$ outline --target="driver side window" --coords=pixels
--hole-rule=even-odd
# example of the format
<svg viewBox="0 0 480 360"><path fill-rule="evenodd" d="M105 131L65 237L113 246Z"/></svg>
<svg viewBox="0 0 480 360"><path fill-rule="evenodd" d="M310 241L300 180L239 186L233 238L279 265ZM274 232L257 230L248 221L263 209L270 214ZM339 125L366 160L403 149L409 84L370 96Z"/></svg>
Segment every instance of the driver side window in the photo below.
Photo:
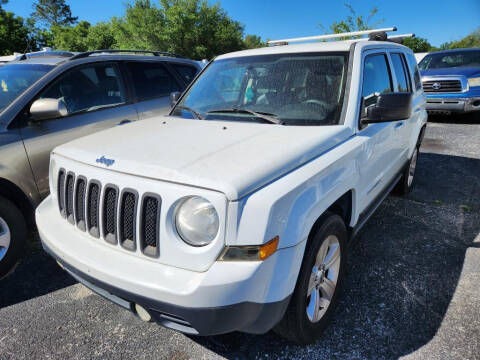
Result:
<svg viewBox="0 0 480 360"><path fill-rule="evenodd" d="M85 111L93 111L104 107L108 107L125 103L126 97L124 88L118 68L115 64L95 64L88 66L74 69L69 71L56 80L41 93L39 98L50 98L63 100L67 108L69 114Z"/></svg>
<svg viewBox="0 0 480 360"><path fill-rule="evenodd" d="M366 57L364 64L363 83L362 96L364 100L364 107L374 104L376 101L376 95L393 92L393 89L391 75L387 59L385 54L374 54Z"/></svg>

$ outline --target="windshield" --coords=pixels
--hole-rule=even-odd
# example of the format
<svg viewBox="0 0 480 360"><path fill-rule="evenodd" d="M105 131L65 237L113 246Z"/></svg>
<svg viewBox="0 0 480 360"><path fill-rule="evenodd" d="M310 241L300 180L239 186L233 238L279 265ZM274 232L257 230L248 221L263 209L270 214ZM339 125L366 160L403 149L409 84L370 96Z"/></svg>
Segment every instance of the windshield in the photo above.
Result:
<svg viewBox="0 0 480 360"><path fill-rule="evenodd" d="M420 70L437 69L443 68L462 67L480 67L480 50L476 51L458 51L446 53L434 54L430 54L425 57L419 64Z"/></svg>
<svg viewBox="0 0 480 360"><path fill-rule="evenodd" d="M0 67L0 112L1 112L31 85L37 80L54 67L49 65L25 64L8 64Z"/></svg>
<svg viewBox="0 0 480 360"><path fill-rule="evenodd" d="M348 53L281 54L243 57L215 61L206 69L175 108L171 115L197 119L236 121L255 121L293 125L334 125L339 123L343 99L348 59Z"/></svg>

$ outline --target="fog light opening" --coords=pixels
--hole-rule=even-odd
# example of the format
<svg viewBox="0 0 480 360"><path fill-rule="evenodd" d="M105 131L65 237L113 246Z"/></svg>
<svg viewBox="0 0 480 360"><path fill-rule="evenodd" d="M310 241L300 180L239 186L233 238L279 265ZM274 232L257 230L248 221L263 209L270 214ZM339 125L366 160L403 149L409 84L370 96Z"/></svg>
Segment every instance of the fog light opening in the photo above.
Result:
<svg viewBox="0 0 480 360"><path fill-rule="evenodd" d="M476 100L471 104L475 107L479 107L480 105L480 100Z"/></svg>
<svg viewBox="0 0 480 360"><path fill-rule="evenodd" d="M148 311L140 305L135 303L134 308L136 314L142 321L147 322L151 322L152 320L152 318Z"/></svg>

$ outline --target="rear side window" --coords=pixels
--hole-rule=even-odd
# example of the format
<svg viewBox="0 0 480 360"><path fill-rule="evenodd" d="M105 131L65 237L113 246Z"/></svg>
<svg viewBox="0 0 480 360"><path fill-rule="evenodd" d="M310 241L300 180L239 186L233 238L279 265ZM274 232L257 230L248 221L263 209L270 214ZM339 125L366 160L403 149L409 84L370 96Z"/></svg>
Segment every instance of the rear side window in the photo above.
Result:
<svg viewBox="0 0 480 360"><path fill-rule="evenodd" d="M364 105L368 106L376 102L376 97L374 95L393 92L393 90L390 72L386 56L385 54L376 54L374 55L370 55L365 58L363 80L363 84L362 95L364 99Z"/></svg>
<svg viewBox="0 0 480 360"><path fill-rule="evenodd" d="M411 71L414 75L414 77L415 87L417 91L422 89L422 86L421 79L417 62L413 54L408 54L407 56L407 60Z"/></svg>
<svg viewBox="0 0 480 360"><path fill-rule="evenodd" d="M157 97L168 96L170 93L181 90L180 86L172 75L168 71L163 64L154 62L129 62L127 66L132 76L136 95L139 100L143 100Z"/></svg>
<svg viewBox="0 0 480 360"><path fill-rule="evenodd" d="M392 53L391 56L393 66L397 81L398 84L397 89L398 92L410 92L409 76L407 71L406 66L403 55L399 53Z"/></svg>
<svg viewBox="0 0 480 360"><path fill-rule="evenodd" d="M193 66L175 63L171 63L172 67L178 72L185 81L188 84L193 80L198 72L197 68L193 67Z"/></svg>

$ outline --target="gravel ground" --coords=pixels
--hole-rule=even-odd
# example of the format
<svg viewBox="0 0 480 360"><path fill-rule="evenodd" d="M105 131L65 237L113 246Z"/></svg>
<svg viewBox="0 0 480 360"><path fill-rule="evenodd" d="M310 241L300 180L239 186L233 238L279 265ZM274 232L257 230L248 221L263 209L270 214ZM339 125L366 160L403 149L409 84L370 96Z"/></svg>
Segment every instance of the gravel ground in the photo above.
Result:
<svg viewBox="0 0 480 360"><path fill-rule="evenodd" d="M388 359L404 357L410 359L480 359L480 124L474 121L464 124L435 122L429 124L419 162L415 189L407 198L389 197L365 226L350 249L346 281L333 323L316 344L306 347L292 345L270 333L260 336L239 333L203 338L189 337L150 323L143 323L128 312L104 300L73 280L36 246L14 274L0 281L0 359L208 359Z"/></svg>

